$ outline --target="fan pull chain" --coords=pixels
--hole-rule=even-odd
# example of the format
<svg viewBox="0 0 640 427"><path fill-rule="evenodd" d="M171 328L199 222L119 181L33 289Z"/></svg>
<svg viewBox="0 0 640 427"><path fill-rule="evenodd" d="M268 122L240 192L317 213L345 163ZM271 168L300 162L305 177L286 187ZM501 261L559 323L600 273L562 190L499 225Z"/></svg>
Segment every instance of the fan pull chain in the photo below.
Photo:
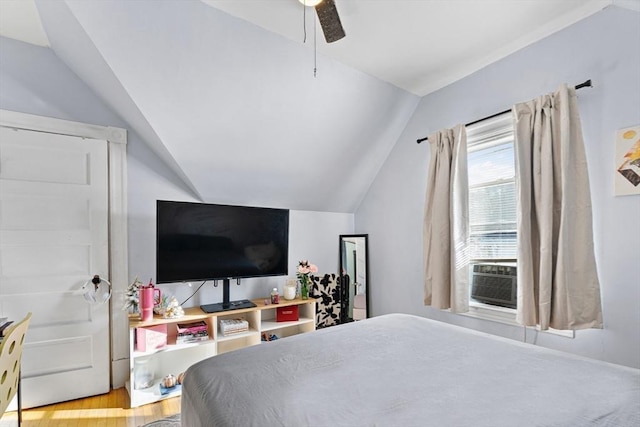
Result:
<svg viewBox="0 0 640 427"><path fill-rule="evenodd" d="M314 35L314 79L317 74L317 26L316 19L314 19L314 29L313 27ZM303 8L303 43L306 43L307 36L306 25L306 8L307 8L305 3L301 1Z"/></svg>
<svg viewBox="0 0 640 427"><path fill-rule="evenodd" d="M314 19L314 78L316 78L317 70L317 34L316 25L317 27L316 19Z"/></svg>
<svg viewBox="0 0 640 427"><path fill-rule="evenodd" d="M303 43L306 43L306 39L307 35L306 30L306 7L303 3L302 5L303 9L303 32L304 34Z"/></svg>

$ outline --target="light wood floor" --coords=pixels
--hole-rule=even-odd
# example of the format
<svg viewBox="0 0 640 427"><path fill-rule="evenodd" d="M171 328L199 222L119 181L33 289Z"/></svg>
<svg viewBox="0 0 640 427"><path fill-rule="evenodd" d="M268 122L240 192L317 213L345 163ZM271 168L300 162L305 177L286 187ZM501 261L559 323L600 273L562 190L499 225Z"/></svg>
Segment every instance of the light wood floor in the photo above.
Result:
<svg viewBox="0 0 640 427"><path fill-rule="evenodd" d="M137 408L129 408L129 397L125 388L119 388L107 394L35 408L23 410L23 420L22 427L121 427L136 427L180 412L180 397L175 397L152 404L145 405ZM0 427L17 426L17 412L7 412L0 421Z"/></svg>

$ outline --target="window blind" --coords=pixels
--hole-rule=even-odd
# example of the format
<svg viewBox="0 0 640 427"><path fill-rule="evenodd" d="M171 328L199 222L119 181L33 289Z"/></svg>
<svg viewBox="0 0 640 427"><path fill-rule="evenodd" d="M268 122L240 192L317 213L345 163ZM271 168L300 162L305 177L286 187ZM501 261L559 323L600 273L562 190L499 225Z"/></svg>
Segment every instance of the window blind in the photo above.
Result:
<svg viewBox="0 0 640 427"><path fill-rule="evenodd" d="M470 246L471 259L477 260L506 259L516 259L517 254L515 174L513 126L510 115L506 114L497 118L489 123L483 123L475 129L469 129L468 149Z"/></svg>

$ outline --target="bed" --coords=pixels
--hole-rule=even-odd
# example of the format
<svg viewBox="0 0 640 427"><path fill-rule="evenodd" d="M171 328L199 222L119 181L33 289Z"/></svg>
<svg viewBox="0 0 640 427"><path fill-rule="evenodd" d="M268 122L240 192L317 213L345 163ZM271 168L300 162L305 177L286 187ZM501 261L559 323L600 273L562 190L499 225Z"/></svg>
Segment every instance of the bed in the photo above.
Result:
<svg viewBox="0 0 640 427"><path fill-rule="evenodd" d="M182 392L182 427L291 426L523 426L640 426L640 370L583 358L474 331L411 315L391 314L298 335L209 358L193 365L186 371Z"/></svg>

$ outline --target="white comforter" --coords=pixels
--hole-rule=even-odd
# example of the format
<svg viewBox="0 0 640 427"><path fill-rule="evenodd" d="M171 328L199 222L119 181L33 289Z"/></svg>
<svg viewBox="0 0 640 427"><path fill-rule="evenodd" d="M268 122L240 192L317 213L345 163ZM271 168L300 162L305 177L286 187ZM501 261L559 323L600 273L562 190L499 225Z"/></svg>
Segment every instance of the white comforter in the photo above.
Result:
<svg viewBox="0 0 640 427"><path fill-rule="evenodd" d="M182 427L297 426L489 426L493 427L534 426L640 426L640 371L541 348L414 316L393 314L307 333L216 356L193 365L185 374L182 399Z"/></svg>

